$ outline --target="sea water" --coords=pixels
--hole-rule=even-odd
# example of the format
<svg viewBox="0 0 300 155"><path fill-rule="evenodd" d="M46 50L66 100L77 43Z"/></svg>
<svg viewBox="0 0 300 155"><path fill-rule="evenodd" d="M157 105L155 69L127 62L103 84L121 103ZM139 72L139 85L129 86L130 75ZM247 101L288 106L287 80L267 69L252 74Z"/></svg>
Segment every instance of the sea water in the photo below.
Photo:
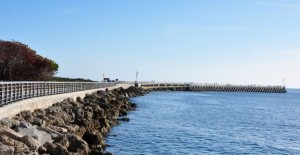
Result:
<svg viewBox="0 0 300 155"><path fill-rule="evenodd" d="M117 155L125 155L160 154L164 155L183 154L300 154L300 90L291 90L286 93L281 94L271 93L218 92L152 92L144 96L133 98L130 100L138 105L137 110L129 113L130 122L124 122L120 125L113 128L107 139L108 146L107 151L111 152Z"/></svg>

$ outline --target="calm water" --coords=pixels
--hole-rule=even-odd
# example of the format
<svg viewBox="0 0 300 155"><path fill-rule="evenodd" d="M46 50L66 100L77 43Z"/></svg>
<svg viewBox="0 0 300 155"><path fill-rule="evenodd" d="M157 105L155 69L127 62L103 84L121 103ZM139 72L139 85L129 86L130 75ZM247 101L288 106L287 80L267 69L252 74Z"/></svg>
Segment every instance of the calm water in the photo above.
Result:
<svg viewBox="0 0 300 155"><path fill-rule="evenodd" d="M285 94L244 93L191 92L153 92L145 96L132 99L138 106L137 110L129 114L130 121L114 127L106 142L111 146L107 150L118 155L151 154L164 154L168 155L177 154L300 154L300 90L290 90Z"/></svg>

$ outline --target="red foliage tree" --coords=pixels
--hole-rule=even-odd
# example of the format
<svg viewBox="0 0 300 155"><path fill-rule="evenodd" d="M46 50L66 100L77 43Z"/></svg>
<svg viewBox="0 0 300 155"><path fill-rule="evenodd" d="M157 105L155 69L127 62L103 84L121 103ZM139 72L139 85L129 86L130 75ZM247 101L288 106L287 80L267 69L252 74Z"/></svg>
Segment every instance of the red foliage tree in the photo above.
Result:
<svg viewBox="0 0 300 155"><path fill-rule="evenodd" d="M51 79L56 73L58 69L59 65L52 60L43 57L37 54L36 52L26 45L22 43L14 41L6 41L0 40L0 80L5 81L45 81Z"/></svg>

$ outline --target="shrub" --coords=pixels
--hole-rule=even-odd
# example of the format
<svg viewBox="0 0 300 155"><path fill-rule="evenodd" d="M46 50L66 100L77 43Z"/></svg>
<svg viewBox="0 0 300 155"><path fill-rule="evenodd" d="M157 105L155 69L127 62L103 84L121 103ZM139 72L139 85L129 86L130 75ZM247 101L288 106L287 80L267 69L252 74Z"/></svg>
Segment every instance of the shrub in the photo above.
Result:
<svg viewBox="0 0 300 155"><path fill-rule="evenodd" d="M5 81L45 81L51 79L55 75L58 70L59 66L57 63L52 60L43 57L39 55L32 49L26 45L22 43L15 41L6 41L0 40L0 80Z"/></svg>

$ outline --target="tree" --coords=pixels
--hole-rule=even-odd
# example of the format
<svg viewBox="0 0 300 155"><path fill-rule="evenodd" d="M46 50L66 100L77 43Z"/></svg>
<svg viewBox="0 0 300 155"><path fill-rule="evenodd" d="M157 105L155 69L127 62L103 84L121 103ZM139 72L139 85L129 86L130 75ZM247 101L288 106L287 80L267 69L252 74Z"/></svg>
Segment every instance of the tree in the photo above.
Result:
<svg viewBox="0 0 300 155"><path fill-rule="evenodd" d="M58 71L59 65L51 59L45 58L39 55L27 45L16 41L6 41L0 40L0 80L5 81L43 81L50 80L56 73Z"/></svg>

